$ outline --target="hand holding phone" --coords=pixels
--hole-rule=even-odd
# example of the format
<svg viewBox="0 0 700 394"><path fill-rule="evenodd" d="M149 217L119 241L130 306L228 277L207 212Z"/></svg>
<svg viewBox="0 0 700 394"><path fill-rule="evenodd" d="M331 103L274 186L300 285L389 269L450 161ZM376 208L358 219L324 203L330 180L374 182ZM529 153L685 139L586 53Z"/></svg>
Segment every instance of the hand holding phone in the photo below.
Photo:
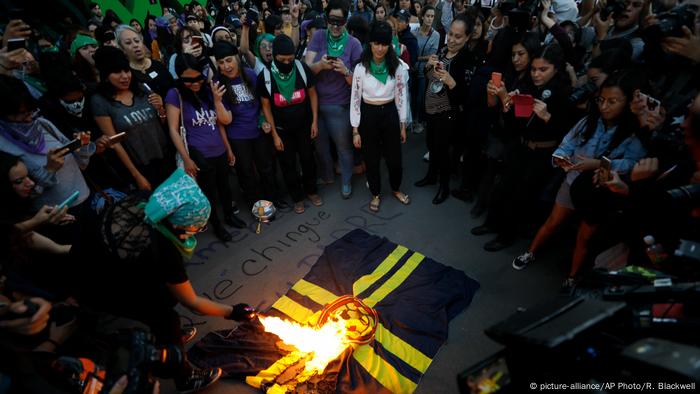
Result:
<svg viewBox="0 0 700 394"><path fill-rule="evenodd" d="M68 206L72 203L79 197L80 193L79 191L75 191L65 200L54 209L57 210L61 210L64 208Z"/></svg>
<svg viewBox="0 0 700 394"><path fill-rule="evenodd" d="M64 156L72 152L81 147L81 140L78 138L72 140L66 144L58 148L58 151L63 151L63 156Z"/></svg>
<svg viewBox="0 0 700 394"><path fill-rule="evenodd" d="M126 138L126 132L121 132L119 133L108 137L110 145L111 144L115 144L120 142Z"/></svg>
<svg viewBox="0 0 700 394"><path fill-rule="evenodd" d="M561 155L553 154L552 156L556 164L560 167L565 170L569 169L575 165L576 164L572 162L570 158Z"/></svg>

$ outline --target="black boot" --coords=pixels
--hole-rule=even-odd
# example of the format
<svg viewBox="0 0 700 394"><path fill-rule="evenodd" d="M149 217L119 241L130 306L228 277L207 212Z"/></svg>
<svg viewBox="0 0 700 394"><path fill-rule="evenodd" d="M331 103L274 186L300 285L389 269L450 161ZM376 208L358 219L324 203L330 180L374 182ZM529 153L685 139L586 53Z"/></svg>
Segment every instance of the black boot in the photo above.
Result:
<svg viewBox="0 0 700 394"><path fill-rule="evenodd" d="M438 205L442 203L448 198L450 194L449 189L448 187L440 187L432 202L434 205Z"/></svg>
<svg viewBox="0 0 700 394"><path fill-rule="evenodd" d="M224 221L225 221L227 225L237 228L242 229L246 227L246 222L236 216L233 212L230 213L225 215L224 217Z"/></svg>
<svg viewBox="0 0 700 394"><path fill-rule="evenodd" d="M211 222L214 232L214 233L218 239L224 242L228 242L232 240L232 236L231 235L224 227L220 222L216 221L217 222Z"/></svg>
<svg viewBox="0 0 700 394"><path fill-rule="evenodd" d="M422 187L430 185L433 185L437 183L437 177L435 176L431 176L430 172L428 175L427 175L422 179L414 183L414 186L418 187Z"/></svg>
<svg viewBox="0 0 700 394"><path fill-rule="evenodd" d="M468 189L462 188L458 188L460 189L453 189L451 193L453 197L466 202L471 202L473 199L473 193Z"/></svg>

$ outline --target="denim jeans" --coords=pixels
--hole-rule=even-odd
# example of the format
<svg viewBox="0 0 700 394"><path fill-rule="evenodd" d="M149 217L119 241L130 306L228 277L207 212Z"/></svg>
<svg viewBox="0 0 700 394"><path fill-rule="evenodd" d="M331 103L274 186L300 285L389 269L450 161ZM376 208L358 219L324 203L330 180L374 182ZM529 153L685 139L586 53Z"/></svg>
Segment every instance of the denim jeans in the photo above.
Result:
<svg viewBox="0 0 700 394"><path fill-rule="evenodd" d="M352 175L353 163L353 152L352 137L349 115L349 105L343 105L319 104L318 135L316 141L316 146L320 167L319 172L322 179L326 181L334 180L334 169L333 160L331 154L331 140L335 145L338 155L341 173L342 184L350 184Z"/></svg>

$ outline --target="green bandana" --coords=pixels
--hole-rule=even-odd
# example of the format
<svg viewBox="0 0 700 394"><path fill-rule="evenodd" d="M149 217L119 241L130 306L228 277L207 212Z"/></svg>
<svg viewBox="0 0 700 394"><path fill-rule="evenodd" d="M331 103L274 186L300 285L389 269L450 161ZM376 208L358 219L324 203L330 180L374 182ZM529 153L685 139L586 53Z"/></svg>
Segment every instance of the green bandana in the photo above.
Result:
<svg viewBox="0 0 700 394"><path fill-rule="evenodd" d="M370 60L370 71L371 75L375 77L379 81L383 84L387 84L386 83L388 76L388 70L386 66L386 61L383 59L381 63L377 65L373 60Z"/></svg>
<svg viewBox="0 0 700 394"><path fill-rule="evenodd" d="M397 36L393 36L392 40L392 44L397 57L400 57L401 53L401 47Z"/></svg>
<svg viewBox="0 0 700 394"><path fill-rule="evenodd" d="M274 60L271 65L271 72L274 79L277 85L279 92L285 99L287 103L291 103L295 87L296 75L296 65L294 64L292 70L289 74L282 74L278 69Z"/></svg>
<svg viewBox="0 0 700 394"><path fill-rule="evenodd" d="M349 37L349 35L346 29L344 29L340 37L336 38L332 36L330 30L327 30L326 36L327 40L327 55L331 57L340 57L344 53L344 49Z"/></svg>

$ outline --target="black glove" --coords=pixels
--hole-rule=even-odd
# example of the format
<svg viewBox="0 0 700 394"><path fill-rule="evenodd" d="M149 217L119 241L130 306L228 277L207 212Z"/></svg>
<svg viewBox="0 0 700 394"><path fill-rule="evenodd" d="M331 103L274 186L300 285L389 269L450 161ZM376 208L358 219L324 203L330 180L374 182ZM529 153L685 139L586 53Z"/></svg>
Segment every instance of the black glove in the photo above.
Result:
<svg viewBox="0 0 700 394"><path fill-rule="evenodd" d="M233 309L231 313L226 319L230 320L234 320L240 322L251 321L255 316L255 310L252 306L242 303L240 303L233 306Z"/></svg>

